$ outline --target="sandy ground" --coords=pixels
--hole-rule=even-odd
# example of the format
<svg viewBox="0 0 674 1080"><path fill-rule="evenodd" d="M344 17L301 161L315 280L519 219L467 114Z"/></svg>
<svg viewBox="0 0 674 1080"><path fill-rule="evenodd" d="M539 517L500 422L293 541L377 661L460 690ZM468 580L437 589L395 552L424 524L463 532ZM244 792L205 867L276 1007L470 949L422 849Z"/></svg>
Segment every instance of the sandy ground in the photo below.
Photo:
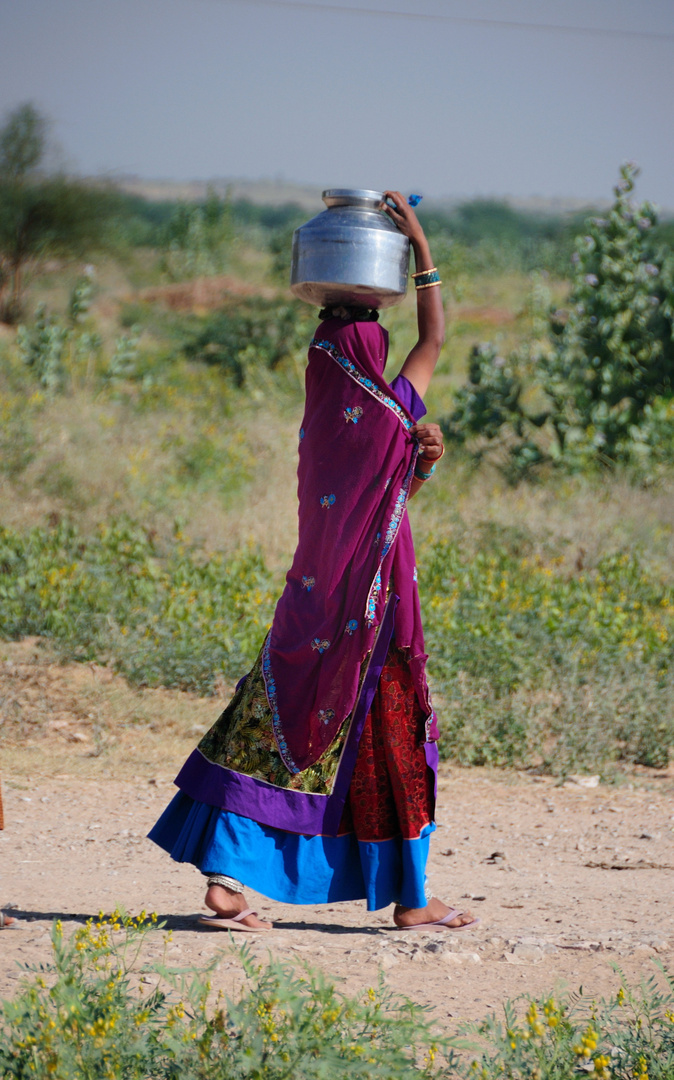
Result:
<svg viewBox="0 0 674 1080"><path fill-rule="evenodd" d="M431 849L428 880L433 893L460 907L469 907L483 920L477 930L464 934L399 932L391 926L391 909L367 913L363 902L315 907L290 907L250 894L254 907L276 923L272 934L246 937L256 952L319 965L351 992L374 984L381 969L392 988L435 1008L436 1018L479 1018L509 997L583 987L595 997L614 992L619 984L616 963L633 983L654 972L653 957L674 968L674 772L632 775L622 785L588 787L569 781L562 787L552 778L441 768L436 832ZM50 921L60 917L68 929L103 910L155 911L173 932L168 955L173 964L203 963L224 949L213 987L234 990L241 980L241 966L225 935L197 927L194 916L202 910L203 880L193 867L175 864L144 837L174 792L171 779L207 718L218 715L218 703L160 691L135 692L101 669L57 668L26 645L0 649L0 707L15 725L40 713L42 720L24 728L21 741L3 736L5 831L0 834L0 904L18 917L17 928L0 932L0 997L15 993L23 964L48 960ZM149 944L150 955L163 952L161 932ZM125 708L135 715L126 728L118 718ZM172 735L168 741L157 718L163 716Z"/></svg>

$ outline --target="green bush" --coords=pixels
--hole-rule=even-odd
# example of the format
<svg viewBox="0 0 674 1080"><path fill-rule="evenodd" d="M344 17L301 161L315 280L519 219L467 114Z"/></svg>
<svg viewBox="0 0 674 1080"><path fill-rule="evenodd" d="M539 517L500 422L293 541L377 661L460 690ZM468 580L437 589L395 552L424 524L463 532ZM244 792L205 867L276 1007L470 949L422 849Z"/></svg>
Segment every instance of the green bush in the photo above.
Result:
<svg viewBox="0 0 674 1080"><path fill-rule="evenodd" d="M33 278L42 271L49 256L81 257L93 250L100 250L110 245L109 227L115 207L115 199L100 185L87 184L62 175L50 174L46 167L48 144L48 121L31 103L23 103L7 114L0 126L0 321L16 323L23 313L24 293L28 271Z"/></svg>
<svg viewBox="0 0 674 1080"><path fill-rule="evenodd" d="M451 281L456 289L457 277L515 272L528 273L537 270L545 270L562 277L566 275L571 248L574 222L557 215L520 211L501 201L489 199L477 199L462 203L450 210L420 206L419 216L430 238L434 256L444 281Z"/></svg>
<svg viewBox="0 0 674 1080"><path fill-rule="evenodd" d="M551 997L529 1002L525 1015L521 1018L514 1002L504 1003L504 1020L491 1016L469 1030L481 1039L484 1047L482 1054L471 1063L467 1074L475 1080L495 1080L504 1076L516 1080L572 1080L585 1074L600 1080L673 1080L674 1072L674 979L658 964L667 988L662 991L655 976L643 981L639 993L629 989L623 977L621 988L612 1000L586 1002L581 991L569 1000L560 1002Z"/></svg>
<svg viewBox="0 0 674 1080"><path fill-rule="evenodd" d="M101 339L92 320L86 319L94 292L91 276L84 275L75 282L70 294L65 318L48 313L44 303L38 306L32 326L22 324L18 327L16 343L19 358L48 393L54 394L84 383L112 384L136 376L139 353L140 329L133 325L128 333L118 336L110 356L103 356Z"/></svg>
<svg viewBox="0 0 674 1080"><path fill-rule="evenodd" d="M254 387L256 375L262 369L275 370L299 349L305 350L309 337L310 320L316 316L296 301L286 302L256 297L237 302L236 306L225 308L206 318L201 328L185 346L186 356L218 367L232 377L238 387L248 383Z"/></svg>
<svg viewBox="0 0 674 1080"><path fill-rule="evenodd" d="M465 764L540 765L554 773L603 768L619 761L664 768L674 741L674 590L634 554L607 555L594 569L577 571L567 566L561 554L537 554L529 537L491 528L472 536L427 543L419 552L420 582L429 664L442 731L441 753ZM135 684L212 692L220 674L233 681L250 668L270 623L281 584L255 549L245 548L228 558L186 544L178 529L172 542L160 544L152 532L123 516L99 527L98 534L88 538L66 523L21 534L0 528L0 638L13 639L35 634L51 638L64 658L112 663ZM187 447L184 466L196 483L212 464L199 443Z"/></svg>
<svg viewBox="0 0 674 1080"><path fill-rule="evenodd" d="M52 529L34 529L23 535L0 528L0 638L13 639L34 633L52 638L65 657L114 663L133 683L151 686L163 685L211 693L220 673L233 680L250 668L272 618L274 595L272 578L258 552L246 548L229 560L186 546L179 532L167 550L161 550L152 533L124 517L99 528L98 536L85 538L72 525L60 524Z"/></svg>
<svg viewBox="0 0 674 1080"><path fill-rule="evenodd" d="M468 383L458 391L454 413L443 424L448 437L463 442L477 439L478 454L491 444L505 448L514 479L546 459L581 468L593 462L674 460L674 259L669 248L653 240L656 212L648 202L636 207L631 198L638 169L627 164L615 189L615 201L607 217L588 220L585 235L577 239L571 290L567 307L550 311L547 338L501 357L493 344L476 347L471 354ZM533 412L526 393L540 404Z"/></svg>
<svg viewBox="0 0 674 1080"><path fill-rule="evenodd" d="M419 551L420 585L427 649L442 733L441 753L462 763L506 766L539 764L555 773L602 767L615 760L661 767L667 763L674 736L674 675L672 668L674 633L674 590L636 556L619 553L604 557L594 570L576 571L565 566L563 554L539 555L526 535L487 530L474 540L431 541Z"/></svg>
<svg viewBox="0 0 674 1080"><path fill-rule="evenodd" d="M176 206L166 226L164 241L166 250L163 259L163 269L172 280L183 280L198 276L206 276L221 273L228 268L234 241L229 200L221 198L212 190L203 203L181 203Z"/></svg>
<svg viewBox="0 0 674 1080"><path fill-rule="evenodd" d="M142 964L143 939L154 931L155 917L134 919L119 915L90 921L67 939L59 922L52 930L53 963L32 971L14 1001L3 1002L0 1024L0 1074L7 1080L180 1080L284 1080L293 1076L309 1080L409 1080L437 1075L432 1063L438 1049L421 1009L408 1002L395 1000L382 984L359 999L342 996L322 974L305 970L300 975L281 962L271 960L265 965L256 964L245 947L238 952L248 980L237 1001L219 996L210 1006L209 970L175 971L163 964ZM147 982L158 984L146 991Z"/></svg>
<svg viewBox="0 0 674 1080"><path fill-rule="evenodd" d="M147 938L158 932L155 915L134 918L119 913L90 920L67 938L59 921L52 928L53 960L44 966L24 965L25 976L15 999L0 1002L0 1074L8 1080L285 1080L294 1076L306 1080L411 1080L434 1077L438 1080L574 1080L587 1073L599 1080L674 1080L674 979L659 965L665 988L652 976L635 993L624 982L612 1000L587 1001L581 991L567 999L505 1001L502 1020L492 1014L478 1024L464 1024L451 1037L439 1030L426 1010L389 993L383 981L356 998L339 993L323 974L304 967L300 973L276 959L260 965L245 946L237 951L247 979L236 1000L211 992L210 976L219 956L205 969L171 969L163 960L145 964L142 955Z"/></svg>

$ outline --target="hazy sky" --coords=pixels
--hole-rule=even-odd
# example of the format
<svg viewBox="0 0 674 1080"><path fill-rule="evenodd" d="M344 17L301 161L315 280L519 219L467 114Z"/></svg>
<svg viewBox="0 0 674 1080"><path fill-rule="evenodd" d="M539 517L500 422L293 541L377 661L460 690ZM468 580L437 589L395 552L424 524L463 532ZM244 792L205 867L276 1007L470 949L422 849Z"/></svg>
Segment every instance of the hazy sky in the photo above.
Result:
<svg viewBox="0 0 674 1080"><path fill-rule="evenodd" d="M335 0L296 6L250 0L0 0L0 113L30 99L54 120L54 132L71 166L84 173L126 173L175 179L223 177L283 178L325 186L396 187L429 195L608 196L620 162L635 158L642 167L641 193L666 206L674 207L674 0ZM423 14L604 29L604 34L523 29L428 19ZM385 15L384 10L415 13L411 19ZM374 14L349 13L347 7L368 7Z"/></svg>

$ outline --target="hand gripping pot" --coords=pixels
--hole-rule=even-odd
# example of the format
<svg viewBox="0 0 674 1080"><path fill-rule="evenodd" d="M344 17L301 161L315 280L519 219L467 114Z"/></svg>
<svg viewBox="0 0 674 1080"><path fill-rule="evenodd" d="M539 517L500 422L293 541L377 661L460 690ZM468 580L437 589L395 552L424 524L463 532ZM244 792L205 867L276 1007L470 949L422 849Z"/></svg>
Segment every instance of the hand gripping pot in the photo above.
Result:
<svg viewBox="0 0 674 1080"><path fill-rule="evenodd" d="M385 308L399 303L406 295L409 261L409 241L380 208L384 193L369 190L347 189L331 189L323 192L322 198L329 208L294 231L291 272L291 290L294 295L309 303L322 306L337 304L355 305L372 308Z"/></svg>

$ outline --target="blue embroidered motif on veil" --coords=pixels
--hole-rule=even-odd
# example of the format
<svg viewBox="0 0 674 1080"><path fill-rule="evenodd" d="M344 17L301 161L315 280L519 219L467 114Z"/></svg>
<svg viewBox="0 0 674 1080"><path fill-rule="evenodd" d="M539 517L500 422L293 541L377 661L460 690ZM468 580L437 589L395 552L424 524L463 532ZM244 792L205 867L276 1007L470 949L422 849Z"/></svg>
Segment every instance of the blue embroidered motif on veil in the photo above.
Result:
<svg viewBox="0 0 674 1080"><path fill-rule="evenodd" d="M315 585L315 577L311 576L302 575L302 588L309 592L310 592Z"/></svg>
<svg viewBox="0 0 674 1080"><path fill-rule="evenodd" d="M347 422L351 421L356 425L363 414L363 409L359 406L352 407L347 407L344 412L344 416Z"/></svg>
<svg viewBox="0 0 674 1080"><path fill-rule="evenodd" d="M311 648L318 651L320 655L321 654L330 647L331 643L328 639L321 639L317 637L312 640L311 644Z"/></svg>
<svg viewBox="0 0 674 1080"><path fill-rule="evenodd" d="M330 495L325 495L320 498L320 505L324 508L329 508L335 504L336 498L335 494L328 494Z"/></svg>

